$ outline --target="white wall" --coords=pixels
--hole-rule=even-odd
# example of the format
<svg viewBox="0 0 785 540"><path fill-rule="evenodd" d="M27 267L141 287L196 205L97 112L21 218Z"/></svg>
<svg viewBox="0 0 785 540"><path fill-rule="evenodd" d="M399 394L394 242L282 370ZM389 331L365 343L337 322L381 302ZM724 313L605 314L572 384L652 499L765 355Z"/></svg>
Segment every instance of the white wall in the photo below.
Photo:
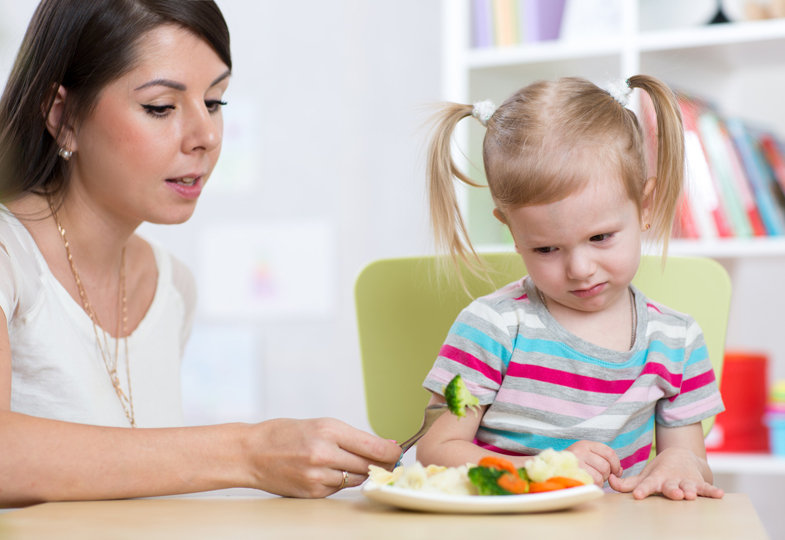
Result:
<svg viewBox="0 0 785 540"><path fill-rule="evenodd" d="M440 2L433 0L301 0L293 3L274 0L218 0L232 32L233 76L227 98L224 153L192 219L182 226L167 227L144 225L139 232L166 245L191 267L200 285L200 310L184 368L189 419L195 421L333 415L367 429L353 302L353 281L362 267L375 258L422 253L429 250L422 153L427 106L440 99ZM249 313L218 301L237 284L215 279L212 270L232 270L233 263L214 250L235 241L245 231L275 229L283 237L303 222L324 235L323 240L299 242L283 254L291 260L303 262L316 285L327 284L328 294L313 291L323 307L300 316L271 313ZM0 0L0 70L4 81L36 1ZM264 249L268 240L251 237L247 250ZM326 241L328 256L319 247Z"/></svg>

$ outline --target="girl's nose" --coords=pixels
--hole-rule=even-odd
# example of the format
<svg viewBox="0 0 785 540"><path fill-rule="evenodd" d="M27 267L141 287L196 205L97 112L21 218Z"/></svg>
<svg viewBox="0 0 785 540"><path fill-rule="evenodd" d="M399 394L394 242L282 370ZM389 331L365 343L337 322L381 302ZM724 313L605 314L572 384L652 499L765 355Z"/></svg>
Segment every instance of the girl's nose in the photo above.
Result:
<svg viewBox="0 0 785 540"><path fill-rule="evenodd" d="M592 258L579 249L570 253L568 258L566 271L569 278L575 280L583 280L593 275L596 270L596 265Z"/></svg>

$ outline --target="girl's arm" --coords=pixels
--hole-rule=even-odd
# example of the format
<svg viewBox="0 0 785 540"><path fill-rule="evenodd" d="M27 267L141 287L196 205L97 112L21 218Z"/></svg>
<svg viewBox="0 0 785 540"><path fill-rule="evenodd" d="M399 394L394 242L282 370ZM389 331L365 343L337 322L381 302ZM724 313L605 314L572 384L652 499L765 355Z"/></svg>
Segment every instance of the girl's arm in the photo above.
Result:
<svg viewBox="0 0 785 540"><path fill-rule="evenodd" d="M700 423L677 427L667 427L656 424L656 434L657 456L647 464L641 474L622 479L612 475L608 480L613 489L623 492L631 492L637 500L659 492L669 499L679 500L684 499L691 500L699 496L717 498L722 498L725 492L712 484L713 476L707 461L702 428Z"/></svg>
<svg viewBox="0 0 785 540"><path fill-rule="evenodd" d="M0 507L17 506L51 500L88 500L176 494L233 487L251 487L282 495L302 497L322 497L335 492L342 483L344 470L349 471L347 486L359 485L366 477L368 465L375 464L391 468L401 453L396 444L361 431L335 419L296 420L282 419L253 424L228 424L200 427L139 429L100 427L39 418L10 411L11 359L5 314L0 310L0 485Z"/></svg>
<svg viewBox="0 0 785 540"><path fill-rule="evenodd" d="M417 460L424 465L434 464L445 466L458 466L470 463L477 463L483 456L492 455L502 455L480 447L473 443L476 434L487 405L483 405L478 411L467 410L466 416L458 417L448 412L439 417L426 434L417 444ZM531 458L527 456L516 457L503 455L519 468ZM433 393L428 405L445 403L444 397Z"/></svg>
<svg viewBox="0 0 785 540"><path fill-rule="evenodd" d="M447 466L458 466L468 463L477 463L483 456L492 455L502 456L511 461L518 467L522 467L532 457L503 455L477 446L473 442L482 418L488 406L482 406L477 414L469 410L464 418L446 413L439 417L423 438L417 443L417 459L424 465L433 464ZM597 485L602 485L611 473L621 475L619 459L611 448L604 444L591 441L580 441L567 448L576 455L580 464L592 477ZM433 394L428 405L444 403L445 399L441 395Z"/></svg>

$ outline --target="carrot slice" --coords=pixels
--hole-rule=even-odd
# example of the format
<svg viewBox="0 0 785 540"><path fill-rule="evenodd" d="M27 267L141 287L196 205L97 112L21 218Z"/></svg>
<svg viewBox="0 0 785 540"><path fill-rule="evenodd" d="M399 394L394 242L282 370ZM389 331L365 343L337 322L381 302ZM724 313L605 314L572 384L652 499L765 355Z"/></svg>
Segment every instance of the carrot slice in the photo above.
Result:
<svg viewBox="0 0 785 540"><path fill-rule="evenodd" d="M561 484L565 488L576 487L585 485L584 483L578 480L572 478L560 476L556 476L548 479L547 482L555 482Z"/></svg>
<svg viewBox="0 0 785 540"><path fill-rule="evenodd" d="M529 493L535 493L544 492L557 490L564 489L564 487L561 483L552 481L550 479L540 482L530 482L529 487Z"/></svg>
<svg viewBox="0 0 785 540"><path fill-rule="evenodd" d="M514 464L510 461L502 457L489 455L481 458L478 463L478 466L483 467L495 468L500 470L504 470L517 475L517 470Z"/></svg>
<svg viewBox="0 0 785 540"><path fill-rule="evenodd" d="M521 494L529 492L529 485L527 481L523 479L516 473L505 472L497 481L497 484L502 488L514 494Z"/></svg>

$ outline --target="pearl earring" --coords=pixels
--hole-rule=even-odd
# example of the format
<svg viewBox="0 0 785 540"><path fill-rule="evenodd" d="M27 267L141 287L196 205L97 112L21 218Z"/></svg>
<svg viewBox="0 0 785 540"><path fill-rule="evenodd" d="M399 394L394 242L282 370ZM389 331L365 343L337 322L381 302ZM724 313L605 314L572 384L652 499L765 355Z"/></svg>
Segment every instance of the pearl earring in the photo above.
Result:
<svg viewBox="0 0 785 540"><path fill-rule="evenodd" d="M59 157L60 157L66 161L70 160L74 152L65 148L60 148L58 152Z"/></svg>

